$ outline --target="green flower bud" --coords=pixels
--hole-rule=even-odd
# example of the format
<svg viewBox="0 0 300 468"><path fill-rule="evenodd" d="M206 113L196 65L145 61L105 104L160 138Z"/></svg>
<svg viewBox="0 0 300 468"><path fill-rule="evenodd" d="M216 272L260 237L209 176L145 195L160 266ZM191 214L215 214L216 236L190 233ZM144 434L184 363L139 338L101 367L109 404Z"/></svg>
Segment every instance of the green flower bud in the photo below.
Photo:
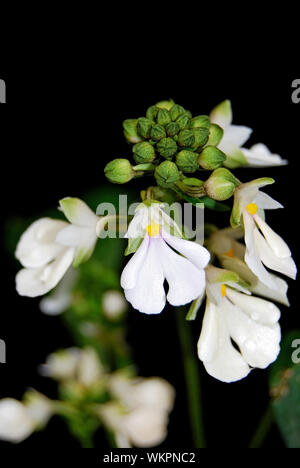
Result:
<svg viewBox="0 0 300 468"><path fill-rule="evenodd" d="M221 127L216 124L212 123L210 129L210 133L209 138L207 144L213 146L217 146L220 142L223 136L224 131L223 130Z"/></svg>
<svg viewBox="0 0 300 468"><path fill-rule="evenodd" d="M171 117L169 111L165 109L159 109L158 113L157 114L157 123L160 125L164 126L171 122Z"/></svg>
<svg viewBox="0 0 300 468"><path fill-rule="evenodd" d="M190 119L192 119L192 114L189 110L185 110L184 115L185 115Z"/></svg>
<svg viewBox="0 0 300 468"><path fill-rule="evenodd" d="M178 134L180 130L179 125L175 122L171 122L167 124L165 128L168 135L168 136L173 137Z"/></svg>
<svg viewBox="0 0 300 468"><path fill-rule="evenodd" d="M188 127L190 122L190 120L187 115L184 114L180 116L176 119L176 122L179 126L180 130L182 130Z"/></svg>
<svg viewBox="0 0 300 468"><path fill-rule="evenodd" d="M241 184L235 177L228 169L224 168L217 168L211 175L205 183L205 189L208 196L213 199L218 201L222 201L227 199L231 197L235 191L236 187Z"/></svg>
<svg viewBox="0 0 300 468"><path fill-rule="evenodd" d="M134 158L137 163L142 164L140 163L152 162L155 158L155 151L152 145L148 142L143 141L145 142L136 143L133 147L132 150L134 154Z"/></svg>
<svg viewBox="0 0 300 468"><path fill-rule="evenodd" d="M123 122L123 129L124 135L127 141L131 143L137 143L141 141L143 141L142 140L137 131L137 119L128 119Z"/></svg>
<svg viewBox="0 0 300 468"><path fill-rule="evenodd" d="M149 138L150 136L151 126L152 128L153 123L150 119L143 117L142 117L138 119L137 126L137 130L140 136L145 139Z"/></svg>
<svg viewBox="0 0 300 468"><path fill-rule="evenodd" d="M157 145L157 149L161 156L167 159L171 159L173 155L177 152L177 145L175 141L171 138L162 138L158 143Z"/></svg>
<svg viewBox="0 0 300 468"><path fill-rule="evenodd" d="M148 108L146 112L146 117L150 120L154 121L157 115L159 108L155 106L152 106Z"/></svg>
<svg viewBox="0 0 300 468"><path fill-rule="evenodd" d="M213 170L221 166L226 159L226 155L220 150L217 148L213 146L208 146L204 148L204 150L199 154L198 161L199 165L204 169Z"/></svg>
<svg viewBox="0 0 300 468"><path fill-rule="evenodd" d="M193 147L196 149L205 145L207 142L209 138L209 129L204 127L195 127L197 128L193 128L192 130L194 137L194 143Z"/></svg>
<svg viewBox="0 0 300 468"><path fill-rule="evenodd" d="M192 173L196 171L198 168L198 154L194 152L186 150L183 150L176 154L176 163L179 169L184 172L188 173Z"/></svg>
<svg viewBox="0 0 300 468"><path fill-rule="evenodd" d="M180 176L178 169L175 163L174 163L170 161L164 161L157 167L154 174L157 182L161 187L167 188L179 180Z"/></svg>
<svg viewBox="0 0 300 468"><path fill-rule="evenodd" d="M195 139L194 135L192 130L185 129L180 132L178 136L178 142L180 146L188 147L192 147L194 145Z"/></svg>
<svg viewBox="0 0 300 468"><path fill-rule="evenodd" d="M168 111L173 107L174 103L175 102L171 99L163 101L156 103L156 107L158 107L160 109L166 109Z"/></svg>
<svg viewBox="0 0 300 468"><path fill-rule="evenodd" d="M170 113L172 121L174 121L185 112L185 109L181 106L177 104L176 104L170 109Z"/></svg>
<svg viewBox="0 0 300 468"><path fill-rule="evenodd" d="M210 127L210 120L208 116L204 115L199 115L201 116L197 116L191 119L190 126L192 128L204 127L209 129Z"/></svg>
<svg viewBox="0 0 300 468"><path fill-rule="evenodd" d="M195 178L185 178L182 180L177 182L176 185L185 193L191 196L199 198L200 197L204 196L205 194L204 182L202 180Z"/></svg>
<svg viewBox="0 0 300 468"><path fill-rule="evenodd" d="M151 129L150 135L152 140L158 141L165 137L166 137L166 132L163 126L159 125L160 124L155 124Z"/></svg>
<svg viewBox="0 0 300 468"><path fill-rule="evenodd" d="M130 181L135 175L134 171L130 163L127 159L123 159L119 158L111 161L104 167L104 172L108 180L113 183L120 184L126 183Z"/></svg>

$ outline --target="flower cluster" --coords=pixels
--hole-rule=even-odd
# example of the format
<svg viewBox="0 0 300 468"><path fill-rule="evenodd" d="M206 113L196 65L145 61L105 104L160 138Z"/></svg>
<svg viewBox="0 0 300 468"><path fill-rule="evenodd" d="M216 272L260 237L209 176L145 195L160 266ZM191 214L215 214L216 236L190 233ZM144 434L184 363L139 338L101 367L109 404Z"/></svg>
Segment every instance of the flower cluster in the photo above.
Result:
<svg viewBox="0 0 300 468"><path fill-rule="evenodd" d="M168 301L174 307L192 303L186 319L193 320L206 296L206 307L198 347L198 355L209 374L222 381L231 382L245 377L252 368L265 368L277 358L280 343L279 308L272 303L277 301L287 305L287 283L269 270L282 274L294 279L296 275L296 267L287 244L265 221L265 210L282 208L281 204L261 190L275 180L265 177L246 182L241 181L230 171L239 167L248 166L261 167L287 164L280 156L272 154L262 143L247 149L243 146L251 134L249 127L233 125L230 101L225 101L212 110L210 114L193 116L191 112L170 100L158 103L147 110L145 117L126 120L123 125L125 137L132 147L134 166L126 159L116 159L106 164L105 173L110 181L119 184L144 175L153 175L158 185L147 187L141 193L142 199L127 230L128 247L125 254L133 254L122 273L120 282L127 300L136 309L145 314L160 314ZM71 224L48 219L38 220L24 233L15 254L25 268L17 276L17 289L20 294L33 297L44 294L54 288L71 266L77 266L89 258L106 220L97 216L80 200L67 198L61 201L61 208ZM230 221L231 227L219 230L210 226L210 234L205 240L205 247L194 241L186 239L181 228L166 212L164 203L171 203L174 199L223 211L229 208L221 202L234 197ZM110 427L125 427L127 420L115 415L116 407L112 406L104 413ZM123 429L117 432L123 440L136 440L130 431ZM206 181L185 175L198 171L208 175Z"/></svg>

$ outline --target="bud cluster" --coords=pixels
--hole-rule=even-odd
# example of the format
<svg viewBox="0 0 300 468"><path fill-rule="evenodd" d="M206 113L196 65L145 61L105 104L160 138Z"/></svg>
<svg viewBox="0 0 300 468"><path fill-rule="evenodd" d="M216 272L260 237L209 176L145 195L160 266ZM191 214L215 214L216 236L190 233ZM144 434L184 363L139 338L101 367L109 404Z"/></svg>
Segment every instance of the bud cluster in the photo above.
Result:
<svg viewBox="0 0 300 468"><path fill-rule="evenodd" d="M159 102L149 107L145 115L135 119L128 119L123 122L123 129L125 138L132 147L133 164L127 159L116 159L107 164L105 168L106 177L113 183L122 184L128 182L135 177L141 176L148 173L153 173L157 184L164 189L171 189L178 188L188 195L195 190L189 185L184 183L187 174L193 174L198 170L206 170L213 171L222 167L227 155L217 147L223 137L223 129L211 121L207 115L193 116L191 112L172 100ZM199 180L195 193L202 196L206 195L217 200L222 200L228 198L228 191L220 191L214 195L214 181L219 181L219 176L212 178L206 184ZM236 186L234 182L230 187L234 187L231 196ZM226 173L226 185L227 186L228 173ZM205 193L207 187L209 194ZM223 193L226 198L222 198Z"/></svg>

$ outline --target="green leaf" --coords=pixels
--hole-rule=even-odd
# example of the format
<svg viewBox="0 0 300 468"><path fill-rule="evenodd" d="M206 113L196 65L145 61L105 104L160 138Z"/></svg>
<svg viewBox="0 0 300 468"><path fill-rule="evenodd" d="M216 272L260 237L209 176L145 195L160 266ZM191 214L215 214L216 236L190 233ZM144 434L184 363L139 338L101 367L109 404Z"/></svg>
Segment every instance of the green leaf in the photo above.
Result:
<svg viewBox="0 0 300 468"><path fill-rule="evenodd" d="M297 347L299 350L299 344L294 340L300 340L300 330L288 333L282 341L281 348L281 352L278 359L272 366L270 376L270 392L273 398L272 406L275 420L279 428L283 438L288 448L300 448L300 364L292 361L293 354L299 358L299 352L297 352Z"/></svg>
<svg viewBox="0 0 300 468"><path fill-rule="evenodd" d="M196 319L198 312L202 304L203 300L203 296L199 296L196 300L193 301L186 316L186 320L188 321L192 321Z"/></svg>

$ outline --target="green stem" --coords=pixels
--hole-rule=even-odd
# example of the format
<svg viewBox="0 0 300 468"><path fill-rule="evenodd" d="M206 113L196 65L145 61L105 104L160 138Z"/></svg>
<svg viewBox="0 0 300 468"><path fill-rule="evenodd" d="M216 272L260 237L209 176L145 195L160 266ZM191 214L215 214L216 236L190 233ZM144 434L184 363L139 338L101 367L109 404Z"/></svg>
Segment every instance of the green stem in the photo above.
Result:
<svg viewBox="0 0 300 468"><path fill-rule="evenodd" d="M272 426L273 420L273 413L271 404L270 404L263 415L254 435L249 445L249 448L260 448L264 441Z"/></svg>
<svg viewBox="0 0 300 468"><path fill-rule="evenodd" d="M186 311L181 308L176 311L177 325L180 342L182 350L182 355L185 377L189 411L189 415L195 448L205 448L205 442L203 425L202 404L202 398L198 362L196 356L196 351L193 342L191 332L190 323L185 320Z"/></svg>

